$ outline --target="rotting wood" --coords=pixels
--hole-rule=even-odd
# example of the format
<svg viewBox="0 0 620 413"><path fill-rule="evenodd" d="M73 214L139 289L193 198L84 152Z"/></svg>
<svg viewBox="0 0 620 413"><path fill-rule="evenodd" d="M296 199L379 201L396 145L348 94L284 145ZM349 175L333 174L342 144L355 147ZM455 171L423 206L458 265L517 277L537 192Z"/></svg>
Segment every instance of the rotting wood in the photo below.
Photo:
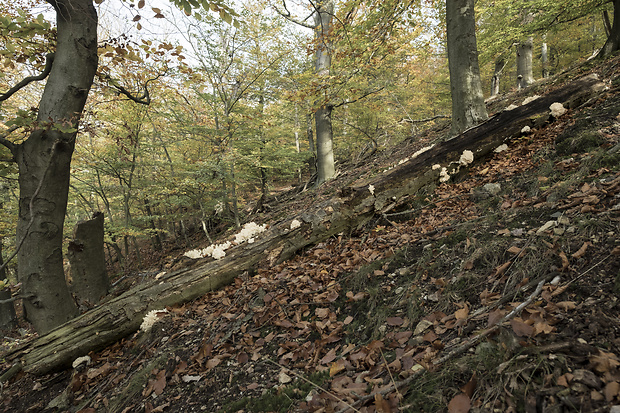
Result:
<svg viewBox="0 0 620 413"><path fill-rule="evenodd" d="M344 188L337 196L295 217L276 223L252 244L243 244L227 251L228 255L221 260L198 263L191 268L182 269L144 283L64 324L45 335L27 343L1 356L10 361L21 361L25 372L40 374L68 366L75 358L104 347L135 332L139 327L146 312L168 306L180 305L231 283L234 279L264 260L273 265L291 257L302 248L315 244L333 235L359 227L375 216L399 203L425 186L438 180L439 171L431 168L435 163L445 167L457 161L465 149L474 152L474 165L489 156L496 147L519 135L525 125L532 127L537 119L546 118L550 105L555 102L563 103L567 108L575 108L604 87L595 77L589 76L570 83L526 105L496 114L484 123L438 145L382 175L358 185ZM298 228L290 229L293 218L302 223Z"/></svg>

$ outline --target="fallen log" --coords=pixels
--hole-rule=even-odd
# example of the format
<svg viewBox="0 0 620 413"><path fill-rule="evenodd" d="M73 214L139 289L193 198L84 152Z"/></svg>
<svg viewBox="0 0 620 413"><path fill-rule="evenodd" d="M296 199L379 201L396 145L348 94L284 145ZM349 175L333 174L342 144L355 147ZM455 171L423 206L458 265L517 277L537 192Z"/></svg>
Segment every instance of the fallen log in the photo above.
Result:
<svg viewBox="0 0 620 413"><path fill-rule="evenodd" d="M287 259L303 248L317 243L333 235L359 227L376 215L391 209L429 183L437 182L444 167L444 175L479 162L487 157L500 145L520 136L522 127L539 125L547 121L550 104L559 102L570 108L578 106L604 87L596 77L588 76L564 86L528 104L509 111L500 112L484 123L421 153L387 173L360 184L342 189L337 196L297 216L274 224L252 244L245 243L228 250L225 258L215 261L204 260L189 268L179 270L139 285L91 310L48 333L2 356L5 360L20 362L26 372L41 374L68 366L75 358L104 347L137 331L145 314L151 310L182 304L228 284L244 272L254 267L263 259L272 265ZM464 151L470 151L474 159L462 161ZM301 225L291 225L294 220Z"/></svg>

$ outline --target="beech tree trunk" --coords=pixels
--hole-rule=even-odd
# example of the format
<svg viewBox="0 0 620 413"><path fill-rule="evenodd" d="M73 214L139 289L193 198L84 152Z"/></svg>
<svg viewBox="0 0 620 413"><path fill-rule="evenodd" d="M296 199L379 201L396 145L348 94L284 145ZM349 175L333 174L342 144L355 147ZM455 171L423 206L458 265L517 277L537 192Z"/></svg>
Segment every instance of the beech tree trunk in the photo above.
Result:
<svg viewBox="0 0 620 413"><path fill-rule="evenodd" d="M320 106L315 113L316 136L317 152L317 185L335 177L335 166L333 152L333 134L331 117L333 108L329 102L319 102ZM317 43L317 48L315 56L315 72L319 78L329 76L331 65L331 51L332 45L329 38L335 6L333 0L328 0L321 3L317 3L317 11L315 14L315 36Z"/></svg>
<svg viewBox="0 0 620 413"><path fill-rule="evenodd" d="M474 0L446 0L447 38L447 43L452 101L452 126L450 135L454 136L488 118L482 91L479 66L475 27Z"/></svg>
<svg viewBox="0 0 620 413"><path fill-rule="evenodd" d="M505 59L501 58L497 58L495 62L494 73L492 77L491 84L491 96L497 96L500 92L500 85L501 75L506 63Z"/></svg>
<svg viewBox="0 0 620 413"><path fill-rule="evenodd" d="M34 295L34 299L24 300L25 314L39 333L43 334L77 315L77 308L68 290L63 269L62 247L63 227L66 210L69 185L70 165L76 138L78 123L97 68L97 15L92 0L46 0L54 7L57 17L57 45L54 62L39 105L38 121L41 126L33 131L27 140L12 149L19 169L19 216L17 224L17 241L24 240L18 254L18 276L22 284L22 295Z"/></svg>
<svg viewBox="0 0 620 413"><path fill-rule="evenodd" d="M332 121L331 117L332 111L332 106L326 104L315 112L316 131L317 151L317 184L320 184L334 177L335 173L335 165L333 151Z"/></svg>
<svg viewBox="0 0 620 413"><path fill-rule="evenodd" d="M0 330L6 330L10 329L14 327L16 323L16 314L14 305L15 304L11 301L4 303L0 304ZM0 237L0 281L6 280L6 271L3 265L4 263L2 253L2 237ZM11 297L11 292L7 289L0 289L0 300L9 300ZM2 208L2 204L0 204L0 209Z"/></svg>
<svg viewBox="0 0 620 413"><path fill-rule="evenodd" d="M71 289L80 303L89 306L96 304L107 294L110 286L107 274L104 250L104 214L99 212L94 214L93 219L77 222L74 232L73 237L68 246L68 256L71 266Z"/></svg>
<svg viewBox="0 0 620 413"><path fill-rule="evenodd" d="M529 37L517 46L517 88L522 89L528 86L534 82L532 65L533 53L533 37Z"/></svg>
<svg viewBox="0 0 620 413"><path fill-rule="evenodd" d="M614 12L613 21L608 38L606 42L599 52L597 56L603 58L608 57L620 49L620 0L613 0Z"/></svg>
<svg viewBox="0 0 620 413"><path fill-rule="evenodd" d="M593 76L587 76L515 110L501 112L477 127L468 130L454 139L440 144L384 174L367 181L342 189L335 197L300 214L274 225L251 244L243 244L227 251L227 255L222 260L197 262L193 268L186 268L143 283L119 296L17 349L1 356L7 360L21 362L25 371L40 374L67 366L77 357L85 355L90 351L102 348L136 331L139 327L146 312L184 303L230 283L244 272L259 264L272 265L292 257L296 252L341 232L355 229L377 215L381 215L415 195L417 191L427 185L438 181L440 171L431 167L436 164L450 168L457 164L464 150L473 151L475 164L494 154L493 150L502 143L509 143L511 137L519 137L523 126L533 126L533 119L549 113L551 103L560 102L569 108L577 106L605 87ZM302 226L290 230L292 219L300 221ZM372 193L368 189L371 184L376 188Z"/></svg>
<svg viewBox="0 0 620 413"><path fill-rule="evenodd" d="M541 54L542 74L542 78L548 78L550 73L549 68L548 46L546 40L546 36L547 35L543 36L543 42L541 48Z"/></svg>

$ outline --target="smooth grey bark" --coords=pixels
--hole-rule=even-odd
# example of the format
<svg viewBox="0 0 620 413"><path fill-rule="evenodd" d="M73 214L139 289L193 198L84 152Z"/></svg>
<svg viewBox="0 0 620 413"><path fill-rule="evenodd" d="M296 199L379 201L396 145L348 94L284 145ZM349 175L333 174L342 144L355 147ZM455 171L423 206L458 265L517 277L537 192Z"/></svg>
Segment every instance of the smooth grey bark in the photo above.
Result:
<svg viewBox="0 0 620 413"><path fill-rule="evenodd" d="M505 59L499 58L495 60L494 73L491 80L491 91L490 96L495 96L499 94L500 90L500 85L501 75L506 64Z"/></svg>
<svg viewBox="0 0 620 413"><path fill-rule="evenodd" d="M315 113L316 136L317 152L317 183L318 185L335 177L335 165L333 153L333 138L332 121L331 117L333 108L329 102L323 102ZM335 6L333 0L328 0L321 3L317 3L315 14L315 35L317 46L315 57L315 72L319 78L329 76L331 65L331 51L332 45L329 38Z"/></svg>
<svg viewBox="0 0 620 413"><path fill-rule="evenodd" d="M78 310L69 292L63 269L62 240L69 187L70 165L75 145L78 123L94 78L98 63L97 48L97 13L91 0L46 0L55 9L57 18L57 43L54 62L39 104L38 121L40 126L35 128L26 141L14 147L13 153L18 165L20 193L17 229L17 241L23 243L18 253L18 276L22 284L22 295L35 297L24 301L25 314L39 333L44 333L76 316Z"/></svg>
<svg viewBox="0 0 620 413"><path fill-rule="evenodd" d="M533 54L533 37L529 37L517 46L517 88L522 89L532 84L534 81L532 64Z"/></svg>
<svg viewBox="0 0 620 413"><path fill-rule="evenodd" d="M614 12L613 21L609 35L604 45L599 52L597 56L603 58L608 57L620 49L620 0L613 0Z"/></svg>
<svg viewBox="0 0 620 413"><path fill-rule="evenodd" d="M447 43L452 101L452 127L449 136L454 136L488 118L483 96L480 75L475 28L474 0L446 0Z"/></svg>
<svg viewBox="0 0 620 413"><path fill-rule="evenodd" d="M90 306L99 302L108 292L110 285L106 270L104 247L104 213L98 212L93 215L92 219L77 222L72 239L69 243L68 250L68 256L71 267L71 289L80 304Z"/></svg>
<svg viewBox="0 0 620 413"><path fill-rule="evenodd" d="M543 42L541 46L541 55L542 73L542 77L545 78L549 77L550 72L549 71L549 63L548 50L548 46L546 42L546 35L544 35L543 38Z"/></svg>
<svg viewBox="0 0 620 413"><path fill-rule="evenodd" d="M335 165L333 151L332 121L331 117L332 111L332 105L324 105L315 112L316 133L317 151L317 184L320 184L334 177L335 175Z"/></svg>
<svg viewBox="0 0 620 413"><path fill-rule="evenodd" d="M0 304L0 330L13 328L16 324L16 314L14 304L12 301L11 301ZM0 281L6 279L6 272L3 266L4 261L2 255L2 239L0 236ZM0 289L0 300L9 300L11 297L11 292L7 289ZM2 208L2 204L0 204L0 209Z"/></svg>

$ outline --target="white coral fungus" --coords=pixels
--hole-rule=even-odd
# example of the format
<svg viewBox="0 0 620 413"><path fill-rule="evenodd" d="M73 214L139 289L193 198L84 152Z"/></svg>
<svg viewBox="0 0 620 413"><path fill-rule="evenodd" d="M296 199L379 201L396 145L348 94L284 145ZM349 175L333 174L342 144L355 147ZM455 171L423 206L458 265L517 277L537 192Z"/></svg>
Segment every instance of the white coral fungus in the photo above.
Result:
<svg viewBox="0 0 620 413"><path fill-rule="evenodd" d="M521 131L522 134L526 134L531 132L531 128L527 125L523 127Z"/></svg>
<svg viewBox="0 0 620 413"><path fill-rule="evenodd" d="M535 96L527 97L522 103L522 105L526 105L531 102L541 97L538 95L533 95Z"/></svg>
<svg viewBox="0 0 620 413"><path fill-rule="evenodd" d="M432 166L432 170L436 170L441 168L441 165L439 164L435 164Z"/></svg>
<svg viewBox="0 0 620 413"><path fill-rule="evenodd" d="M447 168L443 167L440 172L440 178L439 180L441 183L446 182L450 179L450 176L447 171Z"/></svg>
<svg viewBox="0 0 620 413"><path fill-rule="evenodd" d="M474 159L474 155L472 151L468 150L464 150L459 160L459 164L464 166L468 165L472 163Z"/></svg>
<svg viewBox="0 0 620 413"><path fill-rule="evenodd" d="M156 322L160 319L159 314L162 313L167 313L169 312L165 309L161 309L163 310L153 310L149 312L144 316L143 321L140 327L140 331L141 329L144 333L150 330Z"/></svg>
<svg viewBox="0 0 620 413"><path fill-rule="evenodd" d="M267 224L259 225L253 222L249 222L244 225L240 232L235 235L235 239L234 241L237 245L254 238L256 234L257 235L267 230Z"/></svg>
<svg viewBox="0 0 620 413"><path fill-rule="evenodd" d="M551 104L549 108L551 111L551 115L556 118L560 117L561 116L566 113L567 110L564 107L562 103L556 102L552 104Z"/></svg>
<svg viewBox="0 0 620 413"><path fill-rule="evenodd" d="M184 257L185 256L192 259L197 259L202 258L205 256L202 254L202 250L196 249L192 250L191 250L184 253Z"/></svg>
<svg viewBox="0 0 620 413"><path fill-rule="evenodd" d="M371 194L372 195L374 196L375 187L371 184L369 184L368 189Z"/></svg>
<svg viewBox="0 0 620 413"><path fill-rule="evenodd" d="M510 111L515 109L519 107L518 106L513 104L510 105L504 110L509 111Z"/></svg>
<svg viewBox="0 0 620 413"><path fill-rule="evenodd" d="M184 256L194 259L202 258L210 256L217 260L222 258L226 255L225 250L229 249L233 244L229 241L219 244L213 244L203 249L197 249L185 252ZM241 231L235 235L234 243L238 245L244 242L253 243L257 234L264 232L267 228L267 224L259 225L253 222L251 222L244 225Z"/></svg>
<svg viewBox="0 0 620 413"><path fill-rule="evenodd" d="M300 227L301 226L301 222L299 220L295 219L291 222L290 227L291 231L292 230Z"/></svg>

